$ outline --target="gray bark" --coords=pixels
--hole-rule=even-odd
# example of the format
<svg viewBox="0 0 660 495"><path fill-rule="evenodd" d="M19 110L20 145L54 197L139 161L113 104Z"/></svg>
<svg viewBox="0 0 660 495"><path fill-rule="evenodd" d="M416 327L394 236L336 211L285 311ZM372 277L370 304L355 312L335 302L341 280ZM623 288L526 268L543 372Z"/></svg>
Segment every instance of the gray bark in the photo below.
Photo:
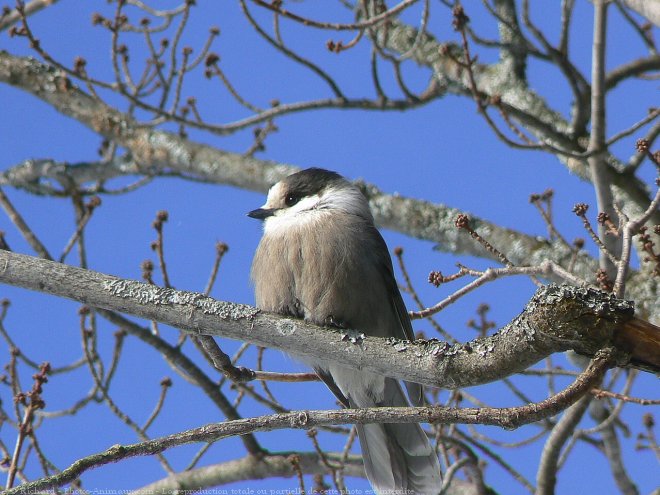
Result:
<svg viewBox="0 0 660 495"><path fill-rule="evenodd" d="M592 355L609 344L616 330L632 317L634 310L632 304L596 290L562 286L546 286L539 289L522 313L493 336L476 339L468 343L451 345L437 340L411 342L369 337L352 330L342 331L315 326L303 321L266 313L247 305L218 301L198 293L168 289L6 251L0 251L1 282L76 300L89 306L121 312L171 325L192 334L221 336L282 350L292 354L325 359L357 369L363 369L400 379L431 386L453 389L491 382L523 370L551 354L571 349L583 354Z"/></svg>

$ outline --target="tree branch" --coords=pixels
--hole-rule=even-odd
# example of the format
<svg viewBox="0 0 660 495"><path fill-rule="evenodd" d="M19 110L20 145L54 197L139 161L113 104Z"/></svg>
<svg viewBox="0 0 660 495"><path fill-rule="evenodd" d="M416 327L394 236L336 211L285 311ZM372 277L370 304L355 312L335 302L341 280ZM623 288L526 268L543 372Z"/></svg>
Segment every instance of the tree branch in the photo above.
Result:
<svg viewBox="0 0 660 495"><path fill-rule="evenodd" d="M554 495L556 486L556 478L558 471L558 462L562 447L572 434L575 428L582 418L588 407L591 399L591 396L584 396L565 411L562 417L552 430L543 448L536 478L537 488L534 495Z"/></svg>
<svg viewBox="0 0 660 495"><path fill-rule="evenodd" d="M34 94L65 114L79 121L105 137L130 150L132 156L119 158L107 163L93 163L69 165L46 160L29 160L3 173L0 182L39 191L44 194L51 193L53 188L38 188L42 179L73 179L77 185L89 181L127 175L143 174L148 176L172 174L264 192L274 183L299 169L295 167L224 151L187 140L173 133L138 126L132 118L106 105L72 85L69 80L58 72L32 59L17 58L0 51L0 81L8 82ZM486 253L452 226L459 210L399 196L386 195L373 186L364 184L363 189L368 196L377 224L423 239L437 242L448 250L482 256ZM535 264L545 259L552 259L560 263L571 259L572 251L508 229L503 229L487 221L473 218L475 227L484 229L496 244L504 245L515 242L518 247L512 261L517 264ZM577 265L577 275L586 278L595 271L595 265L585 255Z"/></svg>
<svg viewBox="0 0 660 495"><path fill-rule="evenodd" d="M31 0L24 5L24 15L29 16L39 11L56 3L59 0ZM15 9L13 9L8 12L0 16L0 32L20 21L23 16Z"/></svg>
<svg viewBox="0 0 660 495"><path fill-rule="evenodd" d="M604 212L612 219L616 219L610 173L606 160L607 156L605 128L605 61L607 14L607 2L603 0L594 0L594 19L592 53L591 130L589 144L587 150L590 154L588 161L591 178L596 194L598 209L599 213ZM613 279L616 274L616 267L607 255L607 252L617 255L619 250L617 238L607 234L606 226L599 224L598 229L599 237L605 245L606 249L600 251L600 268L606 271L609 277Z"/></svg>
<svg viewBox="0 0 660 495"><path fill-rule="evenodd" d="M126 445L115 445L103 452L80 459L58 474L27 483L4 492L5 495L32 493L49 488L61 486L77 478L84 472L99 466L131 457L151 455L179 445L201 442L213 442L232 436L259 431L270 431L275 429L292 428L308 429L316 426L341 424L438 422L445 424L463 423L495 425L514 428L554 415L579 399L601 380L603 375L615 362L614 353L609 349L599 353L587 369L564 391L539 403L509 408L466 408L462 409L447 407L393 407L315 411L305 410L212 424L136 444Z"/></svg>
<svg viewBox="0 0 660 495"><path fill-rule="evenodd" d="M77 300L90 306L109 309L168 324L196 335L216 335L283 350L292 354L326 359L356 369L362 369L412 382L451 389L490 382L523 370L552 353L573 349L582 354L591 355L615 338L620 349L632 348L632 364L660 369L660 362L654 362L652 342L646 342L640 352L623 340L630 327L637 328L639 321L633 318L633 305L597 290L562 286L548 286L540 288L522 313L495 335L474 340L465 344L450 345L436 340L411 342L361 336L355 333L314 326L304 321L261 312L252 306L218 301L198 293L162 288L15 253L0 251L0 282ZM626 364L628 359L622 355L620 365ZM660 361L660 352L655 357Z"/></svg>
<svg viewBox="0 0 660 495"><path fill-rule="evenodd" d="M298 465L303 474L307 475L320 474L332 474L318 453L294 452L296 453L265 453L261 456L250 455L220 464L211 465L188 471L184 471L139 488L129 495L142 495L146 493L160 494L173 493L178 491L195 492L209 488L242 481L266 479L278 477L285 478L291 478L297 475L291 460L291 455L297 456ZM344 476L361 477L365 476L363 465L360 456L350 455L347 460L342 460L342 454L324 453L327 460L341 467Z"/></svg>
<svg viewBox="0 0 660 495"><path fill-rule="evenodd" d="M621 82L629 78L638 76L647 72L660 70L660 55L656 54L653 54L646 57L637 59L619 66L609 72L605 78L605 89L608 91L616 87Z"/></svg>

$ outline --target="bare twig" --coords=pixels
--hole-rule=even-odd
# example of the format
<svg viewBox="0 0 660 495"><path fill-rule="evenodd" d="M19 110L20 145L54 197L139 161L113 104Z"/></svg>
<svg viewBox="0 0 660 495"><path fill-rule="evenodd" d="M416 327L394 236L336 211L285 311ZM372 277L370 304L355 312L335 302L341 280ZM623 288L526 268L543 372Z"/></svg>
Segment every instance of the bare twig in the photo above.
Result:
<svg viewBox="0 0 660 495"><path fill-rule="evenodd" d="M549 189L540 194L530 194L530 202L536 207L547 226L550 239L557 239L569 249L574 249L575 247L569 243L561 234L555 226L552 217L552 198L555 192L551 189ZM543 206L544 203L546 207Z"/></svg>
<svg viewBox="0 0 660 495"><path fill-rule="evenodd" d="M261 371L254 371L254 379L256 380L269 381L295 383L299 382L316 381L320 380L315 373L284 373Z"/></svg>
<svg viewBox="0 0 660 495"><path fill-rule="evenodd" d="M619 261L613 253L597 233L593 229L589 220L586 216L586 213L589 207L586 203L579 203L574 206L573 211L576 215L582 219L584 227L593 241L599 248L600 252L608 258L609 262L615 265ZM605 231L604 227L601 227L601 230Z"/></svg>
<svg viewBox="0 0 660 495"><path fill-rule="evenodd" d="M476 448L492 459L508 473L518 482L527 489L530 493L534 493L534 487L527 478L503 458L497 454L491 449L476 440L469 435L464 434L460 429L456 429L455 432L463 440Z"/></svg>
<svg viewBox="0 0 660 495"><path fill-rule="evenodd" d="M60 473L28 483L6 491L6 495L11 495L61 486L78 477L83 473L98 466L132 457L154 454L175 446L191 443L216 441L229 436L279 428L307 428L323 425L350 423L364 423L381 422L385 423L426 421L443 423L496 424L512 427L531 422L553 415L586 394L613 363L611 353L605 352L569 387L555 396L536 404L505 409L462 409L438 407L406 408L401 407L315 411L300 411L206 425L202 427L132 445L114 446L103 452L80 459Z"/></svg>
<svg viewBox="0 0 660 495"><path fill-rule="evenodd" d="M161 388L161 392L158 400L152 412L145 422L141 429L146 432L158 416L162 410L167 392L172 385L172 380L166 377L160 382Z"/></svg>
<svg viewBox="0 0 660 495"><path fill-rule="evenodd" d="M18 429L18 434L13 454L10 462L5 489L12 487L18 470L18 463L23 444L27 436L31 434L36 410L45 408L45 403L41 396L43 386L48 380L47 376L49 372L50 367L49 363L43 363L38 373L33 376L33 386L30 392L26 393L20 393L15 397L16 402L21 404L25 407L23 416Z"/></svg>
<svg viewBox="0 0 660 495"><path fill-rule="evenodd" d="M335 31L354 30L359 30L374 26L398 14L418 1L419 0L405 0L393 7L385 11L362 22L342 24L342 23L321 22L300 16L285 9L276 3L269 3L264 0L252 0L255 4L273 11L278 14L310 27Z"/></svg>
<svg viewBox="0 0 660 495"><path fill-rule="evenodd" d="M157 233L157 241L152 242L151 246L154 251L156 251L163 279L164 287L171 287L166 265L164 253L164 245L163 226L165 222L167 222L169 216L167 211L162 210L157 213L155 221L151 224Z"/></svg>
<svg viewBox="0 0 660 495"><path fill-rule="evenodd" d="M411 296L421 311L426 307L421 300L418 293L414 287L403 258L403 250L400 246L394 249L394 253L399 265L405 284L403 290ZM431 317L427 318L427 319L439 334L445 339L450 342L457 342L457 340L439 325L435 319Z"/></svg>
<svg viewBox="0 0 660 495"><path fill-rule="evenodd" d="M433 306L416 312L409 312L412 319L426 318L429 316L437 313L463 296L488 282L504 276L510 276L519 275L532 276L536 275L543 276L557 275L575 286L585 286L587 283L565 270L554 262L546 261L535 267L519 267L511 266L503 268L489 268L482 272L474 270L467 270L466 273L479 277L458 290Z"/></svg>
<svg viewBox="0 0 660 495"><path fill-rule="evenodd" d="M244 367L238 367L234 366L229 356L222 351L212 336L202 335L193 337L200 345L204 352L208 355L216 369L222 373L233 381L241 383L247 382L255 379L255 371Z"/></svg>
<svg viewBox="0 0 660 495"><path fill-rule="evenodd" d="M605 397L616 399L622 401L629 402L637 404L644 406L653 405L660 405L660 400L648 399L632 397L626 395L605 390L599 388L595 388L591 390L591 394L597 399L601 399Z"/></svg>
<svg viewBox="0 0 660 495"><path fill-rule="evenodd" d="M85 206L85 214L78 223L76 230L65 246L59 258L58 262L64 262L64 261L72 248L79 239L88 223L90 221L95 208L101 204L101 200L98 196L94 196Z"/></svg>
<svg viewBox="0 0 660 495"><path fill-rule="evenodd" d="M45 259L52 260L52 258L45 247L29 227L21 215L14 207L2 189L0 189L0 204L3 208L10 219L22 234L25 239L39 256Z"/></svg>
<svg viewBox="0 0 660 495"><path fill-rule="evenodd" d="M458 214L455 224L457 228L465 230L471 235L471 237L481 244L486 250L498 258L503 265L509 267L514 266L503 253L496 248L475 231L470 225L470 220L468 216L463 214Z"/></svg>
<svg viewBox="0 0 660 495"><path fill-rule="evenodd" d="M29 16L56 3L59 0L30 0L21 7L22 12L19 12L19 9L14 9L2 14L0 17L0 31L4 30L21 20L25 16Z"/></svg>
<svg viewBox="0 0 660 495"><path fill-rule="evenodd" d="M632 239L634 235L638 234L640 229L658 209L660 206L660 187L658 187L654 198L645 212L637 219L627 221L624 226L621 258L617 264L617 269L616 278L614 286L614 293L619 297L623 297L625 290L625 284L626 278L629 268L632 245Z"/></svg>
<svg viewBox="0 0 660 495"><path fill-rule="evenodd" d="M221 242L217 242L215 246L216 255L209 279L204 290L204 295L209 295L215 283L217 276L220 263L222 259L226 253L229 249L226 243Z"/></svg>

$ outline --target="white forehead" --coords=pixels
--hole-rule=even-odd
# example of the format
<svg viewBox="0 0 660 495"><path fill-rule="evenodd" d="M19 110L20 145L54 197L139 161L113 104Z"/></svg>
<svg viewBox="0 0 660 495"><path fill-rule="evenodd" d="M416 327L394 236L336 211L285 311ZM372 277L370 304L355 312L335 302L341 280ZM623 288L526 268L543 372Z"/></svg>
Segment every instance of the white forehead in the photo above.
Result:
<svg viewBox="0 0 660 495"><path fill-rule="evenodd" d="M266 204L263 206L272 206L278 203L281 199L284 193L284 186L282 182L278 182L272 186L269 190L267 197Z"/></svg>

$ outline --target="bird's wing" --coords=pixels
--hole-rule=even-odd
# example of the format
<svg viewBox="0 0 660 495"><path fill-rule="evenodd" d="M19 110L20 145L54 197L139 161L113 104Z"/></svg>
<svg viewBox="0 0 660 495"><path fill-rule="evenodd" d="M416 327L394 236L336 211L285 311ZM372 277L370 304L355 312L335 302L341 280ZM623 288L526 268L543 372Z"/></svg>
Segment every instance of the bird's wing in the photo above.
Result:
<svg viewBox="0 0 660 495"><path fill-rule="evenodd" d="M375 247L378 252L375 259L379 260L381 266L378 267L378 272L382 274L382 282L390 296L390 303L398 320L397 328L394 329L396 333L392 337L404 340L414 340L415 338L411 322L405 305L399 290L394 274L391 258L386 244L380 232L373 226L375 233L373 237L376 241Z"/></svg>
<svg viewBox="0 0 660 495"><path fill-rule="evenodd" d="M410 318L406 307L398 287L394 274L392 262L385 242L380 233L376 229L379 246L379 249L384 251L378 258L384 261L379 272L383 274L383 283L390 297L390 303L398 320L398 332L393 336L399 339L414 341L415 337ZM411 382L405 382L406 388L413 405L418 406L424 406L425 402L422 385Z"/></svg>

